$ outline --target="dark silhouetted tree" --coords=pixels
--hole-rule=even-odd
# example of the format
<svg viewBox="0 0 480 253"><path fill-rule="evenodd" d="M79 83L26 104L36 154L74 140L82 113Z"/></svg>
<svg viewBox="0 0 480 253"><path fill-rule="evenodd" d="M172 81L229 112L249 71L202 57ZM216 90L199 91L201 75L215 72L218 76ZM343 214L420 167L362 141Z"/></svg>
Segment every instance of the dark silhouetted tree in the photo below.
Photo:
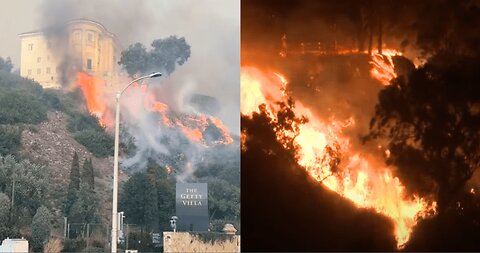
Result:
<svg viewBox="0 0 480 253"><path fill-rule="evenodd" d="M77 195L80 188L80 170L79 159L77 154L75 151L73 158L71 168L70 176L70 180L67 192L67 194L64 206L64 213L68 216L69 216L71 209L71 208L76 201L78 197Z"/></svg>
<svg viewBox="0 0 480 253"><path fill-rule="evenodd" d="M438 209L441 213L450 206L454 205L466 182L480 165L480 136L477 131L480 127L480 75L478 68L480 63L478 59L448 55L439 55L431 59L429 63L414 71L408 77L401 77L394 80L390 85L380 92L375 116L371 122L371 131L370 138L388 138L391 155L387 162L397 165L399 169L399 175L409 190L425 195L434 194L438 195Z"/></svg>
<svg viewBox="0 0 480 253"><path fill-rule="evenodd" d="M169 220L175 213L175 179L167 173L166 169L159 166L151 160L150 160L148 164L146 173L148 177L155 189L157 198L158 220L158 228L162 231L166 231L170 229L170 224Z"/></svg>
<svg viewBox="0 0 480 253"><path fill-rule="evenodd" d="M90 159L86 159L84 160L82 172L81 177L81 181L85 183L89 186L92 191L94 190L94 170L91 158Z"/></svg>
<svg viewBox="0 0 480 253"><path fill-rule="evenodd" d="M157 192L154 185L147 174L143 173L136 173L123 185L120 201L120 210L125 211L126 220L130 223L138 224L140 226L150 231L158 229L159 220L158 201Z"/></svg>

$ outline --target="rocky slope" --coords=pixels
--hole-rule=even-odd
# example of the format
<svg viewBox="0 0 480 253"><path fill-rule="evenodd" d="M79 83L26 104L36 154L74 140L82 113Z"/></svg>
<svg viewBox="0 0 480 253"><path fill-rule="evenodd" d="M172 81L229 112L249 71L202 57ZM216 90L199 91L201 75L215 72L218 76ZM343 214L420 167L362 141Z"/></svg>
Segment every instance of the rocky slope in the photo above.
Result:
<svg viewBox="0 0 480 253"><path fill-rule="evenodd" d="M78 143L67 129L67 121L69 116L61 112L48 112L48 120L36 126L32 126L24 130L22 134L22 148L20 154L39 164L45 164L49 169L51 187L49 193L51 207L57 221L63 217L62 209L63 203L67 190L72 160L74 152L78 153L81 170L85 159L92 158L92 162L94 167L95 183L95 189L99 204L102 223L110 225L112 193L113 169L113 156L105 158L97 158L82 145ZM119 174L120 181L124 181L127 176L120 171Z"/></svg>

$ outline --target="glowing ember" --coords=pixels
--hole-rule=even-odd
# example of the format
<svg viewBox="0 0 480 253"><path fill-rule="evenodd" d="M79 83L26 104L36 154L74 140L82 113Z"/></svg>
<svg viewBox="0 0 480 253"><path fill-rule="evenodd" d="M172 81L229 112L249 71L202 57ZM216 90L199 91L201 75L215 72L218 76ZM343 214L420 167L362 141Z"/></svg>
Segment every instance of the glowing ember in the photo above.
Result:
<svg viewBox="0 0 480 253"><path fill-rule="evenodd" d="M390 81L391 80L397 77L397 76L394 70L394 66L393 62L392 57L397 55L401 55L401 53L395 50L389 50L387 49L382 51L382 54L376 54L372 55L370 63L372 67L370 73L372 77L380 82L384 85L389 85Z"/></svg>
<svg viewBox="0 0 480 253"><path fill-rule="evenodd" d="M354 125L355 121L352 117L345 122L341 122L334 119L324 121L314 116L309 109L305 107L297 101L295 109L295 114L306 116L310 121L299 126L298 136L293 140L298 147L298 164L304 167L312 177L340 195L350 200L360 208L371 208L377 212L391 218L394 224L397 243L399 249L408 241L410 234L418 219L423 218L435 212L436 202L430 203L416 196L405 196L405 188L397 177L394 177L390 167L386 167L380 159L363 153L354 151L349 138L343 134L343 130ZM249 115L258 110L260 104L264 103L273 118L277 109L276 101L286 100L285 96L280 90L286 85L285 78L277 73L272 74L279 79L272 79L269 74L265 74L259 70L251 67L242 68L241 73L242 115ZM277 133L280 140L281 133ZM277 88L276 92L271 89Z"/></svg>

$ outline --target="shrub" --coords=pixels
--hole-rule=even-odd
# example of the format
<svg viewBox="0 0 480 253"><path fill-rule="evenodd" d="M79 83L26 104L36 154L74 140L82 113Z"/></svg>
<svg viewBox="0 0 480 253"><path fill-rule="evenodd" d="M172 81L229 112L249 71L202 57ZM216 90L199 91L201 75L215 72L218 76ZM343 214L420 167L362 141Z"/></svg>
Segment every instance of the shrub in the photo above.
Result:
<svg viewBox="0 0 480 253"><path fill-rule="evenodd" d="M109 135L103 130L86 129L88 130L83 130L75 133L74 137L78 142L84 146L97 157L105 157L113 154L113 148L114 142L113 138Z"/></svg>
<svg viewBox="0 0 480 253"><path fill-rule="evenodd" d="M0 155L13 154L15 154L21 145L21 129L18 127L7 125L0 125Z"/></svg>
<svg viewBox="0 0 480 253"><path fill-rule="evenodd" d="M45 107L40 100L35 97L31 95L23 94L19 92L0 92L0 124L14 124L18 123L37 124L47 119L47 111Z"/></svg>
<svg viewBox="0 0 480 253"><path fill-rule="evenodd" d="M84 250L82 249L85 249L86 244L85 240L81 239L66 239L64 243L64 246L62 252L80 252Z"/></svg>
<svg viewBox="0 0 480 253"><path fill-rule="evenodd" d="M65 111L65 107L61 101L60 100L57 92L53 90L49 89L45 90L42 96L42 101L50 108L60 111Z"/></svg>
<svg viewBox="0 0 480 253"><path fill-rule="evenodd" d="M29 94L36 97L40 97L42 95L43 89L41 85L34 81L26 78L21 77L18 75L12 74L5 71L0 70L0 89L6 91L15 91L24 94Z"/></svg>
<svg viewBox="0 0 480 253"><path fill-rule="evenodd" d="M79 112L71 112L68 120L67 127L68 130L73 133L80 131L88 130L103 131L103 127L98 123L98 119L95 116L87 114L83 114Z"/></svg>
<svg viewBox="0 0 480 253"><path fill-rule="evenodd" d="M50 240L45 244L44 248L44 252L53 253L60 253L63 247L62 245L62 241L60 239L56 238L50 238Z"/></svg>

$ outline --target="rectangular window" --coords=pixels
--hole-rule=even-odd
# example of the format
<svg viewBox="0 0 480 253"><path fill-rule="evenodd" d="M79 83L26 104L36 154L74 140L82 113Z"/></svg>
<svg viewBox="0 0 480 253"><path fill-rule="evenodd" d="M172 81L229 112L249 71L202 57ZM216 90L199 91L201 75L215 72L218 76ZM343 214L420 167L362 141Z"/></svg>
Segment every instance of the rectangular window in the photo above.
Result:
<svg viewBox="0 0 480 253"><path fill-rule="evenodd" d="M28 74L29 76L32 75L32 70L30 69L28 69Z"/></svg>
<svg viewBox="0 0 480 253"><path fill-rule="evenodd" d="M91 59L87 59L87 68L88 70L92 70L92 60Z"/></svg>
<svg viewBox="0 0 480 253"><path fill-rule="evenodd" d="M29 44L28 46L28 50L31 51L33 50L33 44Z"/></svg>
<svg viewBox="0 0 480 253"><path fill-rule="evenodd" d="M41 61L41 57L38 57L37 59L37 63L40 63Z"/></svg>
<svg viewBox="0 0 480 253"><path fill-rule="evenodd" d="M78 31L74 33L74 40L79 41L81 37L80 34L81 36L80 31L79 33Z"/></svg>
<svg viewBox="0 0 480 253"><path fill-rule="evenodd" d="M41 74L41 69L39 67L37 70L37 74Z"/></svg>
<svg viewBox="0 0 480 253"><path fill-rule="evenodd" d="M92 33L88 33L88 42L93 42L94 41L93 38L93 34Z"/></svg>
<svg viewBox="0 0 480 253"><path fill-rule="evenodd" d="M46 73L49 74L50 74L51 71L50 67L47 67L46 69Z"/></svg>

